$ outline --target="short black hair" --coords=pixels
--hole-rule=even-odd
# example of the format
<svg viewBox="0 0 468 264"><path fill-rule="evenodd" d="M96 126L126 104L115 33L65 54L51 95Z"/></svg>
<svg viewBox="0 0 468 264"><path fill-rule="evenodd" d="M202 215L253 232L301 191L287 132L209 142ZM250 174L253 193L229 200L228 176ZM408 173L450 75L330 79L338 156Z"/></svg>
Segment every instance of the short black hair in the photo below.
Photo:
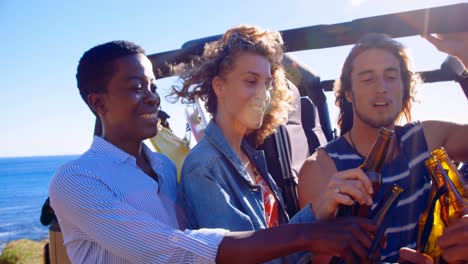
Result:
<svg viewBox="0 0 468 264"><path fill-rule="evenodd" d="M105 89L115 69L113 64L116 59L130 55L140 54L145 54L144 49L138 45L129 41L120 40L108 42L94 47L84 53L79 62L76 75L78 89L83 100L87 103L87 98L90 93L94 93L105 92Z"/></svg>

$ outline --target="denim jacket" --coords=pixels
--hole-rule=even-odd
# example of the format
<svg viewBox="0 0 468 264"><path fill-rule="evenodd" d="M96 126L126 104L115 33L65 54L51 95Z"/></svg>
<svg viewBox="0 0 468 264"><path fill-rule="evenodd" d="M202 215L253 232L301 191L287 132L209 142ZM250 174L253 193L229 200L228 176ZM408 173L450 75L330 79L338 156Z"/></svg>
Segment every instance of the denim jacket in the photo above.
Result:
<svg viewBox="0 0 468 264"><path fill-rule="evenodd" d="M255 230L267 228L264 212L264 208L261 188L252 181L238 156L229 145L219 127L212 120L206 128L204 137L197 146L193 148L186 158L182 167L181 178L181 193L190 228L224 228L233 231L240 231ZM279 189L268 173L263 151L254 150L244 139L241 146L254 163L259 173L268 185L278 201L279 223L283 224L289 221Z"/></svg>
<svg viewBox="0 0 468 264"><path fill-rule="evenodd" d="M260 187L252 181L238 156L229 145L222 132L212 119L207 127L203 138L198 145L191 150L184 162L181 173L181 181L179 187L181 201L185 210L189 227L193 229L208 228L223 228L232 231L243 231L263 229L267 228L264 212L262 193ZM286 224L289 218L285 210L280 190L268 172L264 154L262 150L256 150L249 145L246 140L242 140L241 147L255 164L259 173L266 182L277 199L280 224ZM310 261L310 253L303 252L274 260L268 263L301 263ZM290 223L299 223L316 221L308 205L292 218Z"/></svg>
<svg viewBox="0 0 468 264"><path fill-rule="evenodd" d="M181 196L189 222L190 228L224 228L233 231L240 231L255 230L267 228L264 212L262 193L259 186L252 181L238 156L229 145L222 132L213 120L206 127L204 138L190 152L186 158L182 167L180 188ZM255 164L258 171L268 185L278 201L279 221L281 225L287 223L289 218L285 210L280 190L268 172L263 150L256 150L243 139L241 147ZM304 222L311 222L315 220L310 209L305 207L290 221L295 223Z"/></svg>

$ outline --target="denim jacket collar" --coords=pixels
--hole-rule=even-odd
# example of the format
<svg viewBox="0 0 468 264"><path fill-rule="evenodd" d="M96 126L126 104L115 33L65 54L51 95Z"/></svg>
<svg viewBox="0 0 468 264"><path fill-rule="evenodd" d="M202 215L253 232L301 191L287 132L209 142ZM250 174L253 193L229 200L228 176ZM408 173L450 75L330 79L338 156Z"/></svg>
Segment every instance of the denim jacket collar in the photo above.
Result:
<svg viewBox="0 0 468 264"><path fill-rule="evenodd" d="M240 174L251 186L256 185L249 176L240 159L229 144L221 130L212 119L205 130L205 136L209 142L219 150L236 169ZM263 154L258 151L254 149L243 139L241 144L241 148L246 152L250 159L252 159L259 168L258 169L263 177L266 170L267 172L265 161L265 168L263 168L262 164L257 163L259 159L258 160L258 156Z"/></svg>
<svg viewBox="0 0 468 264"><path fill-rule="evenodd" d="M236 169L245 181L246 181L254 188L258 187L256 185L249 176L240 159L228 143L221 130L213 120L211 120L205 130L205 136L208 141L219 150ZM269 187L279 202L280 208L285 208L281 195L276 187L276 184L269 175L263 150L256 150L249 144L245 138L241 142L241 147L255 164L258 171Z"/></svg>

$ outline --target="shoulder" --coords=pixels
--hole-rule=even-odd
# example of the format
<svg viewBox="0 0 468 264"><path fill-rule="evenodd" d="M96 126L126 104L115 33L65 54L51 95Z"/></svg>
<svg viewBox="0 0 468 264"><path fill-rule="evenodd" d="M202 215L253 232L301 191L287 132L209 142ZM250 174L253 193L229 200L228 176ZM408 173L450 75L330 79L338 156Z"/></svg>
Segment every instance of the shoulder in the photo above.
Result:
<svg viewBox="0 0 468 264"><path fill-rule="evenodd" d="M323 149L324 152L329 153L340 151L340 152L344 149L343 146L347 145L346 139L342 136L338 137L339 138L334 139L326 144L322 147L318 148L321 149Z"/></svg>
<svg viewBox="0 0 468 264"><path fill-rule="evenodd" d="M422 121L421 124L422 130L428 146L428 149L431 151L436 148L444 145L445 141L445 137L452 128L453 123L443 121L433 120Z"/></svg>
<svg viewBox="0 0 468 264"><path fill-rule="evenodd" d="M210 142L204 139L192 149L190 151L184 161L182 169L183 173L186 173L198 167L210 167L221 159L222 153L215 148Z"/></svg>
<svg viewBox="0 0 468 264"><path fill-rule="evenodd" d="M88 181L99 177L97 174L93 173L93 167L96 168L100 164L99 160L89 158L89 153L86 153L74 160L68 162L59 167L52 177L49 187L49 192L65 192L68 190L82 190L82 187L85 187Z"/></svg>
<svg viewBox="0 0 468 264"><path fill-rule="evenodd" d="M429 135L436 134L446 131L448 129L454 128L454 127L458 126L458 124L446 121L434 120L429 120L425 121L422 121L421 124L425 134Z"/></svg>
<svg viewBox="0 0 468 264"><path fill-rule="evenodd" d="M449 130L459 127L461 125L453 122L437 120L424 120L426 121L421 121L410 123L405 125L404 128L407 128L407 130L414 129L412 130L418 129L422 129L424 135L433 135L442 134Z"/></svg>
<svg viewBox="0 0 468 264"><path fill-rule="evenodd" d="M429 150L431 151L442 146L448 151L452 152L456 156L460 155L464 156L463 160L466 159L466 154L461 154L466 152L466 135L468 132L468 124L460 124L452 122L431 120L422 122L422 126Z"/></svg>
<svg viewBox="0 0 468 264"><path fill-rule="evenodd" d="M319 148L309 157L305 161L301 170L310 171L320 171L325 168L334 168L335 166L334 162L329 153L333 153L337 149L339 149L342 144L343 137L338 138L333 140L329 142L324 146Z"/></svg>
<svg viewBox="0 0 468 264"><path fill-rule="evenodd" d="M324 148L319 148L319 149L306 159L301 169L300 175L301 174L308 174L312 173L313 174L331 170L335 168L334 162L333 161L329 155L325 150Z"/></svg>
<svg viewBox="0 0 468 264"><path fill-rule="evenodd" d="M213 165L217 163L219 159L219 155L214 147L209 144L204 140L203 140L192 149L184 160L181 171L181 184L184 185L189 181L196 181L200 177L210 177L210 172Z"/></svg>
<svg viewBox="0 0 468 264"><path fill-rule="evenodd" d="M59 179L67 179L71 175L89 175L89 176L93 175L92 168L97 165L102 163L102 160L97 157L93 157L92 153L87 152L74 160L69 161L59 167L52 178L52 180Z"/></svg>
<svg viewBox="0 0 468 264"><path fill-rule="evenodd" d="M425 137L424 136L423 125L421 121L417 121L415 122L411 122L406 124L402 126L395 126L395 129L394 127L396 137L400 139L401 143L411 138Z"/></svg>
<svg viewBox="0 0 468 264"><path fill-rule="evenodd" d="M421 130L423 127L423 123L425 123L420 121L416 121L414 122L406 123L405 125L401 126L399 125L395 126L395 129L397 133L401 133L414 132Z"/></svg>

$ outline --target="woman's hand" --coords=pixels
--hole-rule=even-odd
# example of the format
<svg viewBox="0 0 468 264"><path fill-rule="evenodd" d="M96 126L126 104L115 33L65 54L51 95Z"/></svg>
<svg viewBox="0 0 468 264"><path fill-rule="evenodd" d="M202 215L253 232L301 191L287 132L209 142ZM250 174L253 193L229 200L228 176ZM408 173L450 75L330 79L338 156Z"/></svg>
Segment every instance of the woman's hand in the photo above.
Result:
<svg viewBox="0 0 468 264"><path fill-rule="evenodd" d="M349 205L353 205L355 201L362 205L366 205L371 206L373 202L371 195L373 191L371 182L366 174L361 169L358 168L354 169L346 170L334 173L328 183L327 187L320 196L318 202L312 204L312 206L314 213L318 219L329 219L334 217L340 204Z"/></svg>

